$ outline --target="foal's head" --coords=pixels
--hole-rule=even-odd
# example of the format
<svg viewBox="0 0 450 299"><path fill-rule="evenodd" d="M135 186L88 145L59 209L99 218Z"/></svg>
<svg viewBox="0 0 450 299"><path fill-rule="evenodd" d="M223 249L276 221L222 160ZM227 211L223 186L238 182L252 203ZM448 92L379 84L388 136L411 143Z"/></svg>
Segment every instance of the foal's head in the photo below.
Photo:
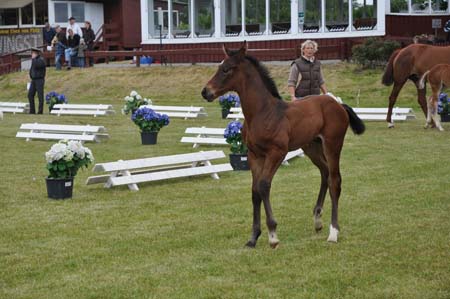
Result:
<svg viewBox="0 0 450 299"><path fill-rule="evenodd" d="M221 62L216 73L209 81L202 91L202 95L208 102L212 102L216 98L224 94L229 91L236 91L239 81L241 83L243 74L242 69L245 60L247 47L245 41L243 45L239 50L234 51L230 50L223 46L223 50L225 55L225 59Z"/></svg>

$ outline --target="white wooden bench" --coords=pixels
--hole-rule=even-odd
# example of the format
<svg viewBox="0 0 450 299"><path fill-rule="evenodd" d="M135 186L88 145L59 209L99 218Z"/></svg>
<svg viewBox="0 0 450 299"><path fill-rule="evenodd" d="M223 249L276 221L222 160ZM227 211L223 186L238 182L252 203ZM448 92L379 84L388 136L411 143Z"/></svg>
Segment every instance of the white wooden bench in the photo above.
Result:
<svg viewBox="0 0 450 299"><path fill-rule="evenodd" d="M233 170L229 163L213 165L210 160L225 158L224 151L206 151L202 152L156 157L132 160L130 160L96 164L93 169L94 172L107 172L108 174L104 175L89 177L86 182L87 185L103 183L105 188L122 185L128 185L129 189L133 191L138 191L139 189L137 184L147 182L209 174L214 179L219 179L218 173Z"/></svg>
<svg viewBox="0 0 450 299"><path fill-rule="evenodd" d="M55 140L73 140L99 142L104 139L108 139L109 135L106 133L106 129L102 126L78 125L41 124L36 123L26 123L21 125L16 135L17 138L26 138L27 142L34 139Z"/></svg>
<svg viewBox="0 0 450 299"><path fill-rule="evenodd" d="M18 113L28 113L29 111L29 103L15 102L0 102L0 111L6 113L11 113L15 114Z"/></svg>
<svg viewBox="0 0 450 299"><path fill-rule="evenodd" d="M187 134L194 134L198 136L192 137L188 136L182 137L181 142L184 143L189 143L193 144L193 148L198 148L201 144L210 145L227 145L226 139L224 137L224 133L225 129L221 128L192 127L186 129L185 132ZM295 157L303 157L304 155L303 150L299 149L294 151L288 152L283 162L284 165L288 165L287 161Z"/></svg>
<svg viewBox="0 0 450 299"><path fill-rule="evenodd" d="M166 114L170 117L179 118L185 118L183 119L193 118L204 117L208 115L203 107L185 106L171 106L149 105L144 105L140 107L147 107L152 109L156 112L162 114Z"/></svg>
<svg viewBox="0 0 450 299"><path fill-rule="evenodd" d="M387 116L388 108L352 108L355 112L362 120L371 121L385 121ZM409 119L415 119L416 117L413 110L410 108L401 108L397 107L393 108L392 115L392 121L405 121Z"/></svg>
<svg viewBox="0 0 450 299"><path fill-rule="evenodd" d="M91 104L55 104L51 112L51 113L59 116L64 115L84 115L97 117L98 116L103 116L116 113L113 109L112 105L100 104L95 105Z"/></svg>
<svg viewBox="0 0 450 299"><path fill-rule="evenodd" d="M227 115L227 119L232 119L237 120L244 119L244 114L243 116L242 108L240 107L233 107L230 109L230 113Z"/></svg>

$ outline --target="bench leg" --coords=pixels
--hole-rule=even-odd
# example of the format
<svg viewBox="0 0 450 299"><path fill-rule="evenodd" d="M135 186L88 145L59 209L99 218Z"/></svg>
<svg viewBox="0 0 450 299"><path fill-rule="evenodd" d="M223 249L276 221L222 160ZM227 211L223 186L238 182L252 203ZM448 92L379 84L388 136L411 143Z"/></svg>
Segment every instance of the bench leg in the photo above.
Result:
<svg viewBox="0 0 450 299"><path fill-rule="evenodd" d="M139 189L137 185L138 184L132 183L134 184L128 184L129 189L132 191L139 191ZM131 176L131 173L127 170L123 171L121 171L122 175L125 176Z"/></svg>
<svg viewBox="0 0 450 299"><path fill-rule="evenodd" d="M221 178L219 176L218 173L212 173L211 176L212 178L217 180ZM209 160L205 160L207 161L204 161L204 163L206 166L210 166L212 165L210 161Z"/></svg>

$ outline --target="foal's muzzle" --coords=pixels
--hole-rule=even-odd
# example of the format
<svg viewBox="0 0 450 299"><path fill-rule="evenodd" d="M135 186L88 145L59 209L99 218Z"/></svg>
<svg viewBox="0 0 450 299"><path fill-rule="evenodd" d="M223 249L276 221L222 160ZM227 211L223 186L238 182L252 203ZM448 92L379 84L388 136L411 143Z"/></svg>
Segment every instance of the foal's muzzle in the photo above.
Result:
<svg viewBox="0 0 450 299"><path fill-rule="evenodd" d="M214 96L209 90L207 87L204 87L201 93L203 98L209 102L212 102L214 100Z"/></svg>

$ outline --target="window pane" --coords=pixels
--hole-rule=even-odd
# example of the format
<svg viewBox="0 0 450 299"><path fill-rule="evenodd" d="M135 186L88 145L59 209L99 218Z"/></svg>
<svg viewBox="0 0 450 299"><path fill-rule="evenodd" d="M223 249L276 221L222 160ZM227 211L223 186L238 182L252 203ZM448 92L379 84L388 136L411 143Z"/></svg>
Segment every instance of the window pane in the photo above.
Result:
<svg viewBox="0 0 450 299"><path fill-rule="evenodd" d="M394 13L408 13L408 0L391 0L391 12Z"/></svg>
<svg viewBox="0 0 450 299"><path fill-rule="evenodd" d="M446 12L448 7L448 1L446 0L432 0L432 8L433 12Z"/></svg>
<svg viewBox="0 0 450 299"><path fill-rule="evenodd" d="M36 25L44 25L47 20L48 22L48 7L47 0L35 0L35 5L36 21Z"/></svg>
<svg viewBox="0 0 450 299"><path fill-rule="evenodd" d="M270 14L271 30L273 34L279 34L288 33L291 27L290 12L291 5L289 0L270 0Z"/></svg>
<svg viewBox="0 0 450 299"><path fill-rule="evenodd" d="M348 0L326 0L326 6L325 10L326 14L326 28L331 32L336 32L345 31L348 26Z"/></svg>
<svg viewBox="0 0 450 299"><path fill-rule="evenodd" d="M377 0L352 0L353 16L353 25L356 30L373 30L376 25L377 21Z"/></svg>
<svg viewBox="0 0 450 299"><path fill-rule="evenodd" d="M71 16L75 18L77 22L81 23L85 21L85 15L84 4L82 3L75 3L71 4L71 11L72 15Z"/></svg>
<svg viewBox="0 0 450 299"><path fill-rule="evenodd" d="M18 25L18 9L0 9L0 25L4 26L11 25Z"/></svg>
<svg viewBox="0 0 450 299"><path fill-rule="evenodd" d="M299 3L299 31L306 33L318 32L322 24L321 19L321 11L322 13L321 1L313 0L300 0Z"/></svg>
<svg viewBox="0 0 450 299"><path fill-rule="evenodd" d="M214 4L213 0L195 0L194 2L195 10L195 14L194 18L195 22L195 34L199 37L209 37L213 35L214 31Z"/></svg>
<svg viewBox="0 0 450 299"><path fill-rule="evenodd" d="M55 21L58 23L63 23L68 22L68 4L66 3L56 3L54 4L55 12Z"/></svg>
<svg viewBox="0 0 450 299"><path fill-rule="evenodd" d="M168 30L168 0L149 0L148 6L149 8L149 35L155 38L159 38L161 33L162 38L167 38ZM161 25L161 31L159 30Z"/></svg>
<svg viewBox="0 0 450 299"><path fill-rule="evenodd" d="M241 22L242 20L241 5L241 1L239 0L226 0L225 5L225 32L222 32L227 36L236 36L240 34L242 30Z"/></svg>
<svg viewBox="0 0 450 299"><path fill-rule="evenodd" d="M264 34L266 25L265 10L265 0L246 0L245 5L246 3L246 9L245 14L246 20L246 30L247 34L251 35L255 35Z"/></svg>
<svg viewBox="0 0 450 299"><path fill-rule="evenodd" d="M32 25L33 23L33 6L31 2L30 4L26 6L21 8L21 21L23 25Z"/></svg>
<svg viewBox="0 0 450 299"><path fill-rule="evenodd" d="M176 37L184 38L185 37L189 37L190 33L191 33L190 28L190 0L178 0L173 2L173 30L172 34Z"/></svg>
<svg viewBox="0 0 450 299"><path fill-rule="evenodd" d="M412 12L428 12L429 6L429 0L411 0L411 6Z"/></svg>

